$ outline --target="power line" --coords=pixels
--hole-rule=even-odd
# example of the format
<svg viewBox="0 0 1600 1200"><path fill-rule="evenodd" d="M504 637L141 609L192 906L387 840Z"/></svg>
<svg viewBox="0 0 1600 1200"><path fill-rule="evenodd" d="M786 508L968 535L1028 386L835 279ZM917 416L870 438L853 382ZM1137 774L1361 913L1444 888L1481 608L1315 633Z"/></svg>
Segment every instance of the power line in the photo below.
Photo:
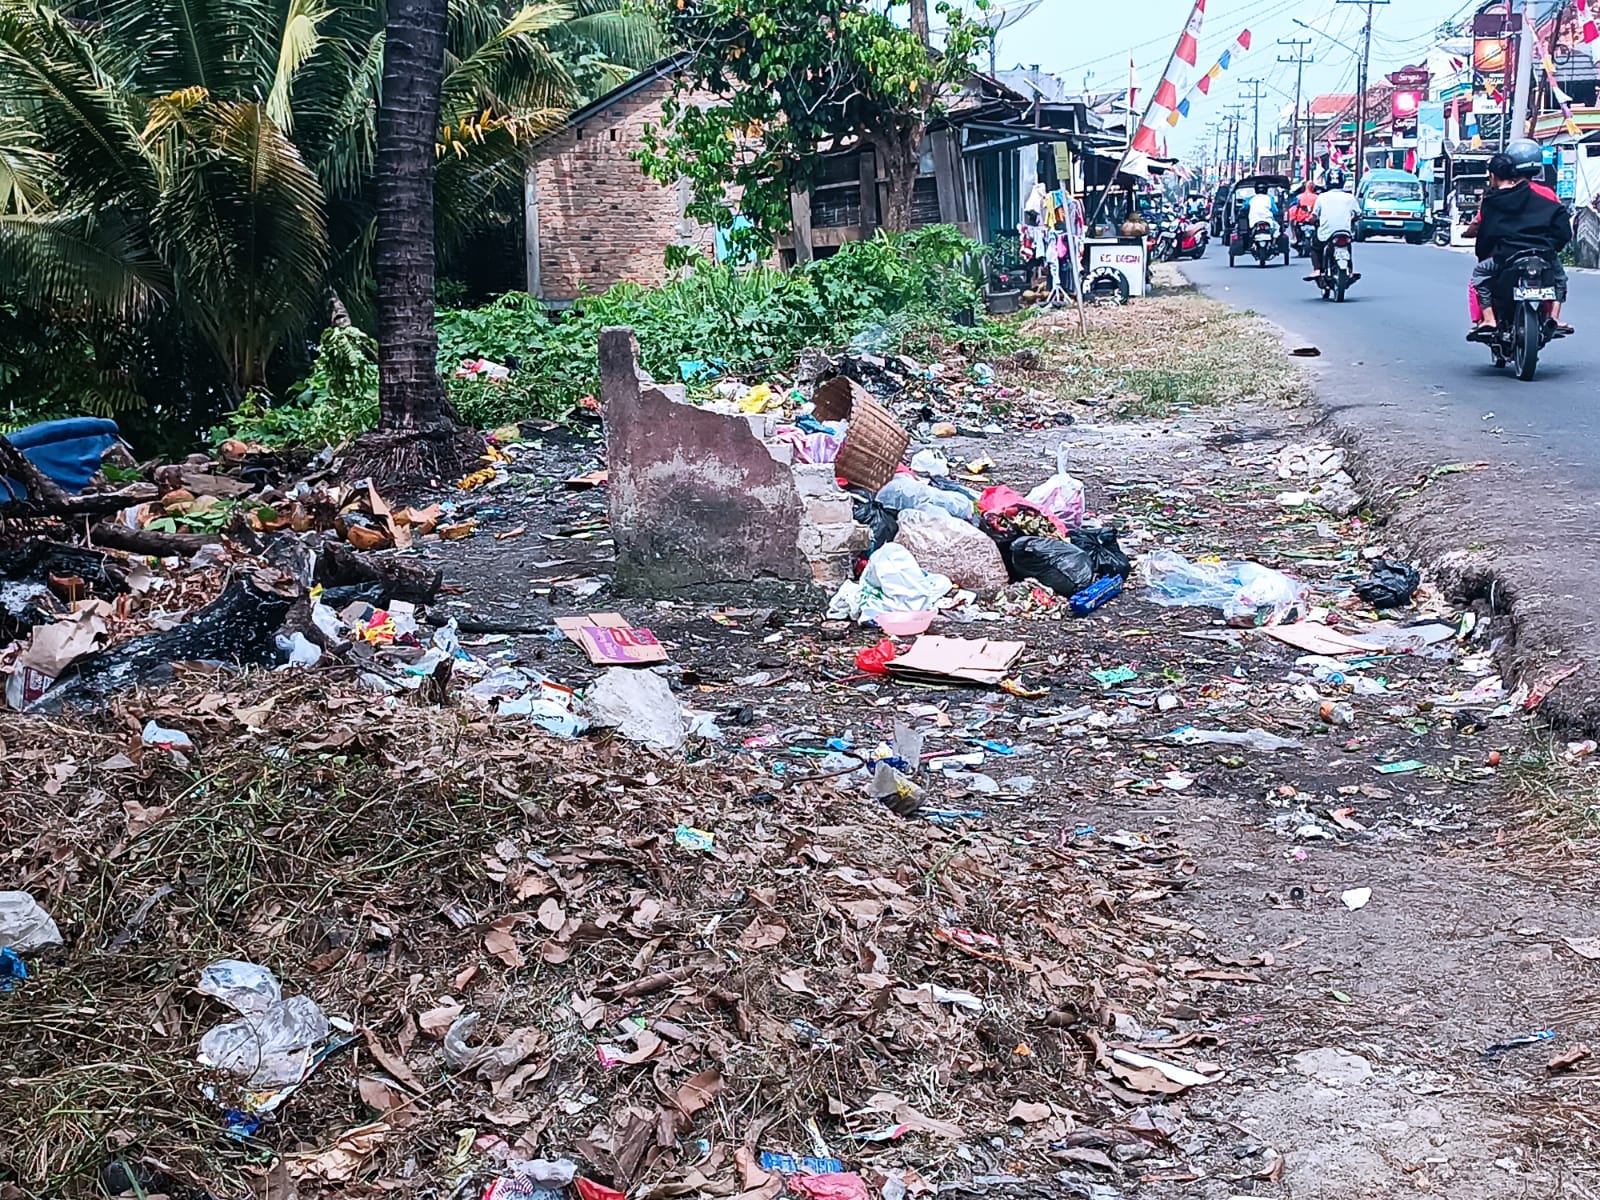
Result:
<svg viewBox="0 0 1600 1200"><path fill-rule="evenodd" d="M1337 3L1363 5L1366 11L1363 48L1361 59L1357 100L1357 124L1355 144L1356 157L1354 175L1354 184L1359 187L1364 169L1367 93L1368 89L1374 6L1390 4L1390 0L1336 0Z"/></svg>

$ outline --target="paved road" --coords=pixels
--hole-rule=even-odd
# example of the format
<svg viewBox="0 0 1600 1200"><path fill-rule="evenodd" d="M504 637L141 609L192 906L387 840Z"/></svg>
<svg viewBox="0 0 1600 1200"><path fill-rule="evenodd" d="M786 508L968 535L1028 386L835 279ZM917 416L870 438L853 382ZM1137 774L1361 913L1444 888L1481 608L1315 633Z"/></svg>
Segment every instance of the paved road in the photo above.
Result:
<svg viewBox="0 0 1600 1200"><path fill-rule="evenodd" d="M1437 450L1439 462L1461 459L1506 461L1557 477L1565 486L1600 492L1600 276L1573 272L1567 315L1580 333L1546 347L1535 381L1525 383L1491 366L1486 348L1466 342L1465 290L1473 259L1469 253L1383 240L1356 245L1356 264L1362 275L1342 306L1321 300L1318 290L1300 278L1310 270L1305 260L1262 268L1243 260L1231 270L1218 242L1201 261L1182 263L1183 273L1209 295L1258 312L1287 330L1292 345L1316 345L1323 356L1314 361L1322 399L1353 423Z"/></svg>

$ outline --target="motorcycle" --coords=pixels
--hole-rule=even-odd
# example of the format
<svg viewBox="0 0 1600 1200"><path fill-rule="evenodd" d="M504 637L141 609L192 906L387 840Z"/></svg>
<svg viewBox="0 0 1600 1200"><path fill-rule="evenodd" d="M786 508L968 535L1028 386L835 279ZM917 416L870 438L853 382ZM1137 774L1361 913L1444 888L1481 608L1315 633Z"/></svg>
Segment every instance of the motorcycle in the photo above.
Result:
<svg viewBox="0 0 1600 1200"><path fill-rule="evenodd" d="M1280 239L1274 232L1272 222L1260 221L1254 224L1251 231L1250 252L1256 259L1260 267L1266 267L1269 260L1275 256L1278 251ZM1285 265L1288 265L1289 252L1286 244L1283 251Z"/></svg>
<svg viewBox="0 0 1600 1200"><path fill-rule="evenodd" d="M1352 238L1350 234L1341 232L1333 234L1324 252L1323 272L1317 281L1323 299L1343 303L1348 287L1359 279L1360 275L1353 270Z"/></svg>
<svg viewBox="0 0 1600 1200"><path fill-rule="evenodd" d="M1291 235L1295 254L1302 259L1310 256L1312 237L1310 227L1303 221L1294 221L1291 225Z"/></svg>
<svg viewBox="0 0 1600 1200"><path fill-rule="evenodd" d="M1529 250L1516 253L1500 266L1493 282L1492 293L1496 329L1478 338L1489 345L1494 367L1499 368L1512 364L1520 381L1531 381L1536 375L1539 352L1553 339L1566 336L1547 321L1547 306L1556 300L1554 263L1550 256L1540 251Z"/></svg>
<svg viewBox="0 0 1600 1200"><path fill-rule="evenodd" d="M1174 244L1171 251L1171 257L1179 259L1200 259L1205 253L1209 240L1209 234L1205 222L1197 220L1179 221L1174 234Z"/></svg>

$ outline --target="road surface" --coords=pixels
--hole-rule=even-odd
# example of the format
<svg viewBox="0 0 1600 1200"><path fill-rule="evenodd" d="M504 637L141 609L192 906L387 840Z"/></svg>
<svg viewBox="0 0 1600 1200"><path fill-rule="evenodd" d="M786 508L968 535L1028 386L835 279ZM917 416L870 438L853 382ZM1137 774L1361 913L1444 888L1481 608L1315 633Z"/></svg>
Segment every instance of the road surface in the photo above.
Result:
<svg viewBox="0 0 1600 1200"><path fill-rule="evenodd" d="M1185 275L1210 296L1257 313L1283 328L1291 346L1317 346L1321 356L1307 359L1320 400L1337 430L1356 439L1370 496L1395 498L1393 532L1406 553L1426 558L1453 589L1488 599L1498 612L1509 606L1514 625L1513 667L1523 679L1549 674L1553 662L1581 664L1580 672L1551 696L1543 711L1559 723L1600 732L1600 274L1572 272L1567 318L1579 332L1545 347L1535 380L1525 383L1491 365L1486 348L1466 341L1466 287L1473 261L1470 253L1386 240L1357 244L1354 261L1362 276L1342 305L1328 302L1303 277L1310 269L1305 259L1262 268L1243 260L1233 269L1215 243L1203 260L1180 264ZM1444 464L1482 464L1463 474L1437 474L1419 491L1415 481Z"/></svg>
<svg viewBox="0 0 1600 1200"><path fill-rule="evenodd" d="M1466 342L1466 282L1474 260L1470 253L1381 239L1357 244L1354 259L1362 277L1341 305L1323 301L1317 289L1300 278L1309 272L1308 259L1261 268L1246 259L1230 270L1221 242L1213 243L1202 261L1182 263L1183 273L1207 294L1263 315L1286 330L1291 346L1314 345L1323 353L1314 363L1323 402L1358 424L1439 450L1439 461L1469 460L1511 461L1589 492L1600 489L1600 276L1572 271L1567 318L1580 332L1545 347L1536 379L1526 383L1492 367L1486 347Z"/></svg>

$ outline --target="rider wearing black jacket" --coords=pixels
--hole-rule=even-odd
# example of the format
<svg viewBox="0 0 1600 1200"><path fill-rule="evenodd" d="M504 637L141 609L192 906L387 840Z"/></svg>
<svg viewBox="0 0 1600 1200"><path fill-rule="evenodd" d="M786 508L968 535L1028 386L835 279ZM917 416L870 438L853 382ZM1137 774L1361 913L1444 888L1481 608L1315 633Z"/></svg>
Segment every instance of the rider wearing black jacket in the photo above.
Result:
<svg viewBox="0 0 1600 1200"><path fill-rule="evenodd" d="M1547 254L1553 259L1572 239L1571 219L1563 203L1533 188L1528 179L1519 175L1516 163L1508 155L1496 154L1489 162L1490 185L1483 194L1477 221L1476 254L1479 261L1471 279L1482 312L1478 329L1493 329L1492 292L1497 266L1519 251L1532 250ZM1552 319L1559 322L1559 306L1552 311Z"/></svg>

